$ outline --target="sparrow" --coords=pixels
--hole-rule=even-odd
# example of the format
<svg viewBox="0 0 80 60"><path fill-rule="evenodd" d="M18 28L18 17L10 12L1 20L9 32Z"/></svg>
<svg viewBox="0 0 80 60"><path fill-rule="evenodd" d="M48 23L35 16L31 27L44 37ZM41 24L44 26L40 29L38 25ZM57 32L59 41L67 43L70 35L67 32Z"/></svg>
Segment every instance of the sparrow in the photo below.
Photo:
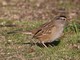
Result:
<svg viewBox="0 0 80 60"><path fill-rule="evenodd" d="M38 40L40 44L41 42L44 47L48 47L44 44L47 43L49 43L54 41L61 37L63 33L64 28L66 24L66 20L67 20L66 16L60 16L62 15L55 17L54 20L53 20L49 22L45 23L38 28L31 31L32 32L28 34L33 34L33 37L31 38L34 38Z"/></svg>
<svg viewBox="0 0 80 60"><path fill-rule="evenodd" d="M28 34L32 35L32 40L33 38L38 40L38 43L41 43L44 47L48 47L44 44L47 43L49 43L54 41L61 37L63 35L63 31L66 24L67 18L65 15L61 15L57 16L52 20L48 22L43 24L39 27L35 29L30 31L31 32L23 32L23 34ZM12 33L14 32L10 32L7 34ZM36 41L32 42L35 43L35 42Z"/></svg>

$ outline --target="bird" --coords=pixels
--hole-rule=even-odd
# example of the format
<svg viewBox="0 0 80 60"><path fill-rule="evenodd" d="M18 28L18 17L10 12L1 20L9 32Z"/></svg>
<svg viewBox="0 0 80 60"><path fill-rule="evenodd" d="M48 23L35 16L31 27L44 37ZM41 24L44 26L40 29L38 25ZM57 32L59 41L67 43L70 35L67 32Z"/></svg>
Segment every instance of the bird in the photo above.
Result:
<svg viewBox="0 0 80 60"><path fill-rule="evenodd" d="M54 41L60 38L63 34L64 27L66 26L67 17L64 15L61 15L57 16L52 20L43 24L39 27L28 32L21 32L24 34L28 34L32 35L32 39L37 39L38 41L38 43L40 43L45 47L47 47L45 43L49 43ZM10 32L7 34L11 33L13 32ZM32 42L35 43L35 41Z"/></svg>
<svg viewBox="0 0 80 60"><path fill-rule="evenodd" d="M52 42L56 40L62 36L63 34L64 27L66 26L67 17L63 15L62 15L55 17L54 20L52 20L49 22L43 24L39 27L38 28L31 31L31 33L28 33L33 35L32 38L34 38L38 40L40 44L41 43L44 47L48 47L45 45L45 43Z"/></svg>

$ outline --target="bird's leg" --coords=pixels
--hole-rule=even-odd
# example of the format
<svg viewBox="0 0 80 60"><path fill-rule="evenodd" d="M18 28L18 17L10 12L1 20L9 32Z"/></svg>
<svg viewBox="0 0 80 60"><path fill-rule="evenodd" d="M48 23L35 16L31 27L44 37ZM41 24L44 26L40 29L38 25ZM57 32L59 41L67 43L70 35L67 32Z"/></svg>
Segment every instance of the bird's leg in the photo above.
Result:
<svg viewBox="0 0 80 60"><path fill-rule="evenodd" d="M47 48L47 47L44 43L44 41L42 41L43 46Z"/></svg>

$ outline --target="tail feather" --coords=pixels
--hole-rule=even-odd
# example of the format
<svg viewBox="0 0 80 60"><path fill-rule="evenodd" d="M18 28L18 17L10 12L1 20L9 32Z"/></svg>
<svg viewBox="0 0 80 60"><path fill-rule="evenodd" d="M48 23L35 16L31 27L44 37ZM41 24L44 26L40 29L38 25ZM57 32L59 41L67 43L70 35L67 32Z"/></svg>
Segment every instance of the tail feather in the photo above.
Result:
<svg viewBox="0 0 80 60"><path fill-rule="evenodd" d="M21 29L16 29L18 30L14 30L6 33L9 34L17 33L23 30Z"/></svg>
<svg viewBox="0 0 80 60"><path fill-rule="evenodd" d="M24 31L20 32L23 34L26 34L33 35L32 32Z"/></svg>
<svg viewBox="0 0 80 60"><path fill-rule="evenodd" d="M28 31L22 31L21 29L17 29L19 30L16 30L8 32L6 33L9 34L20 33L29 35L33 35L32 32Z"/></svg>

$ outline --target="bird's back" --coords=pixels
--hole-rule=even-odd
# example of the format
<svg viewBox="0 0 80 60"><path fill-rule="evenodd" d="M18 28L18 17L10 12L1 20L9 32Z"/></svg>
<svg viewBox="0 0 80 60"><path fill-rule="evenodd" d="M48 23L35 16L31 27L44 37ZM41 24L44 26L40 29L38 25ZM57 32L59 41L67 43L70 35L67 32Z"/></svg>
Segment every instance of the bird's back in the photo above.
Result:
<svg viewBox="0 0 80 60"><path fill-rule="evenodd" d="M46 33L46 34L50 34L52 32L50 31L53 26L54 26L54 22L53 21L49 21L51 22L48 22L42 25L38 28L35 30L34 31L34 36L33 37L37 38L38 37Z"/></svg>

